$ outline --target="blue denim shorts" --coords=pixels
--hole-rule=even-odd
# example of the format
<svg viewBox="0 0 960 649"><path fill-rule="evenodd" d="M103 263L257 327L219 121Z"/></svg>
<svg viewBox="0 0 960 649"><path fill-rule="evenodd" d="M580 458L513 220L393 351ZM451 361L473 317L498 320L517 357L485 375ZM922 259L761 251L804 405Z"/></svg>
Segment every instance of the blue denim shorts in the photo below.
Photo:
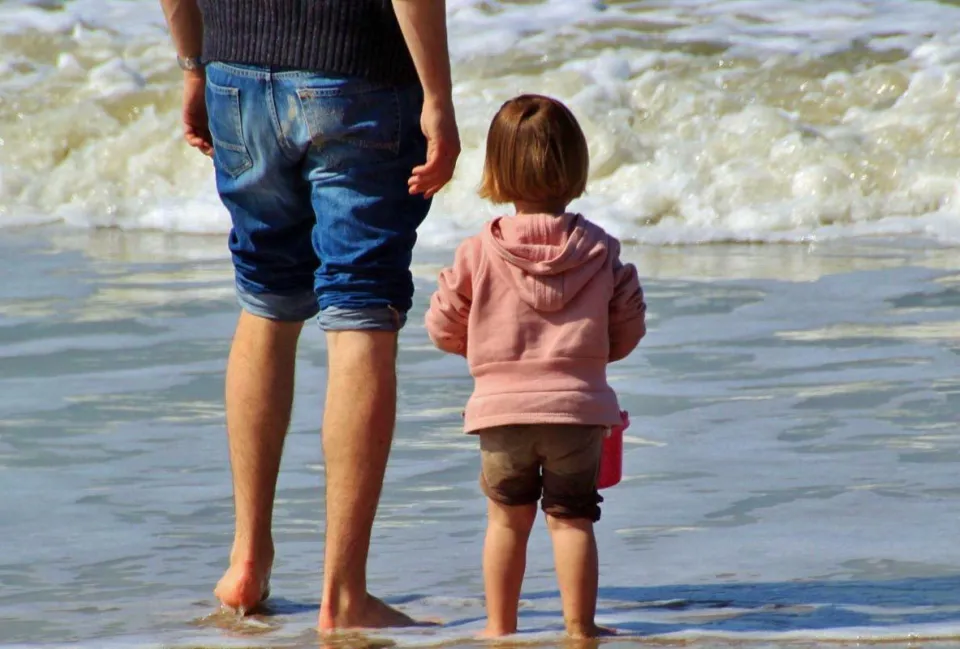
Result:
<svg viewBox="0 0 960 649"><path fill-rule="evenodd" d="M410 267L416 232L429 211L430 201L407 191L411 170L426 159L426 142L419 125L423 99L420 86L397 87L349 77L212 62L206 69L206 94L218 192L233 221L229 241L235 271L238 300L243 308L258 316L283 321L303 321L319 314L320 325L326 330L400 330L411 307L414 288Z"/></svg>

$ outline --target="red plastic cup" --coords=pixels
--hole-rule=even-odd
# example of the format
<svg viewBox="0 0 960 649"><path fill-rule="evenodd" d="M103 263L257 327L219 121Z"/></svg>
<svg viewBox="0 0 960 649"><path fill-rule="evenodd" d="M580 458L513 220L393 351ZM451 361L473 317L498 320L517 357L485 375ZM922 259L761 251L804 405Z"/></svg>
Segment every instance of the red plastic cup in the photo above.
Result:
<svg viewBox="0 0 960 649"><path fill-rule="evenodd" d="M600 468L598 479L598 489L604 489L614 486L620 482L622 477L623 449L623 433L629 426L629 414L625 411L621 411L621 425L612 427L609 435L604 440L601 453Z"/></svg>

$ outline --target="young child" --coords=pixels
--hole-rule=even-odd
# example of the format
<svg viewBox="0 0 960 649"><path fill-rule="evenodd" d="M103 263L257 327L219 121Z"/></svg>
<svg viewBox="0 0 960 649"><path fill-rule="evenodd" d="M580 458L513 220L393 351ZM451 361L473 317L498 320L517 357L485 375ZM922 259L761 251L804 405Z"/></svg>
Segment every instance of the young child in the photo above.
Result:
<svg viewBox="0 0 960 649"><path fill-rule="evenodd" d="M600 517L597 478L602 442L610 427L621 422L617 397L606 381L606 364L626 357L645 335L645 306L635 267L619 261L620 242L580 215L566 212L567 205L585 191L588 169L588 145L575 117L562 103L547 97L526 94L504 103L489 128L481 196L497 203L514 203L516 216L496 218L457 248L453 267L442 271L425 320L429 335L439 349L467 357L476 388L465 409L465 432L479 434L481 449L481 486L488 499L488 523L483 560L489 638L515 633L528 539L541 501L553 543L555 564L567 632L573 637L592 637L601 633L594 620L598 585L598 559L593 527Z"/></svg>

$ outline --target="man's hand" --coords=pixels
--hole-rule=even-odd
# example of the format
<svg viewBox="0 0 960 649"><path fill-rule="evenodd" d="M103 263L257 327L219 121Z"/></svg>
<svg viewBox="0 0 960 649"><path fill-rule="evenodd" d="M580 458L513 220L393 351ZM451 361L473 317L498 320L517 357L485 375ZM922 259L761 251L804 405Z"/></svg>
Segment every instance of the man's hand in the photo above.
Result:
<svg viewBox="0 0 960 649"><path fill-rule="evenodd" d="M201 71L189 71L184 73L182 117L184 137L188 144L208 156L213 155L212 137L209 130L208 121L208 115L205 100L205 73Z"/></svg>
<svg viewBox="0 0 960 649"><path fill-rule="evenodd" d="M182 118L185 140L192 146L209 156L213 153L212 138L209 131L207 111L205 101L205 74L203 69L184 71ZM198 57L202 51L203 19L196 0L160 0L163 11L177 54L185 58Z"/></svg>
<svg viewBox="0 0 960 649"><path fill-rule="evenodd" d="M428 100L424 102L421 118L421 129L427 140L427 158L425 163L413 169L409 184L410 194L422 193L425 198L430 198L443 188L452 178L457 160L461 151L461 147L452 100Z"/></svg>
<svg viewBox="0 0 960 649"><path fill-rule="evenodd" d="M410 194L422 193L426 198L433 197L451 178L461 149L452 99L452 84L447 39L446 0L392 0L397 19L423 89L425 98L421 118L421 129L427 140L427 158L424 164L413 169L409 184Z"/></svg>

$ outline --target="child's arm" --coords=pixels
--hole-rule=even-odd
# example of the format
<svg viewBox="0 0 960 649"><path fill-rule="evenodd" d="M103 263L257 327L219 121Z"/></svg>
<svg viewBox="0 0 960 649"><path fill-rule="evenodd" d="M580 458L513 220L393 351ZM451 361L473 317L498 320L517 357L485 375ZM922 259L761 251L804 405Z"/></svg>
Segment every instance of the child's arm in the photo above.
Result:
<svg viewBox="0 0 960 649"><path fill-rule="evenodd" d="M614 252L617 256L614 262L614 293L609 306L609 337L610 341L609 362L614 362L625 358L639 343L646 333L645 319L646 305L636 269L633 264L623 264L619 258L619 245L616 245Z"/></svg>
<svg viewBox="0 0 960 649"><path fill-rule="evenodd" d="M475 242L471 239L461 244L457 249L453 266L442 270L439 276L438 287L431 299L430 306L424 318L428 334L432 341L441 351L466 356L467 344L467 329L473 291L472 283L476 250Z"/></svg>

